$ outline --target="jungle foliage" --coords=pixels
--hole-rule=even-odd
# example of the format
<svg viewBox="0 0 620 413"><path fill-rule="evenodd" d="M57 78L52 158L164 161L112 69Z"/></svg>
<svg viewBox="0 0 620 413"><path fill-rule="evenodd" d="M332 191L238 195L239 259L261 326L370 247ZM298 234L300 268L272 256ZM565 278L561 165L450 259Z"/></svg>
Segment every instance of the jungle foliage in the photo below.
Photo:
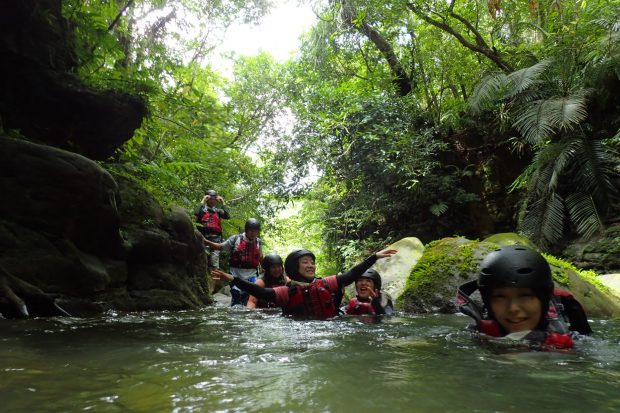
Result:
<svg viewBox="0 0 620 413"><path fill-rule="evenodd" d="M235 232L248 215L265 219L274 247L293 234L326 253L339 269L369 252L401 237L416 236L425 241L456 234L477 237L518 227L541 247L555 248L574 235L593 235L617 216L620 134L620 5L604 0L531 0L527 2L457 0L336 0L312 3L319 20L302 38L299 52L287 62L278 62L264 52L253 56L233 56L234 70L230 79L214 71L212 50L234 21L257 22L271 7L268 1L133 0L92 1L66 0L63 11L76 27L80 77L94 86L120 88L145 96L151 112L140 130L107 164L139 181L165 203L177 203L192 211L204 190L214 187L230 201L234 217L226 231ZM277 220L277 214L294 199L307 202L305 217ZM480 217L490 224L481 229Z"/></svg>

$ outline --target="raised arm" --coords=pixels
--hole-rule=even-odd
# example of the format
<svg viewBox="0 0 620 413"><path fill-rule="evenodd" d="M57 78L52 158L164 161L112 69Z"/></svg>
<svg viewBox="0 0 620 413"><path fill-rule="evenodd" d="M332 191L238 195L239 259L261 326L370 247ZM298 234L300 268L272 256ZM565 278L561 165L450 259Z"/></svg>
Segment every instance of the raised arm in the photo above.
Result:
<svg viewBox="0 0 620 413"><path fill-rule="evenodd" d="M398 252L397 250L393 249L384 249L372 255L365 260L361 263L355 266L345 273L337 276L338 284L341 288L350 284L354 282L369 268L379 259L384 258L390 257Z"/></svg>

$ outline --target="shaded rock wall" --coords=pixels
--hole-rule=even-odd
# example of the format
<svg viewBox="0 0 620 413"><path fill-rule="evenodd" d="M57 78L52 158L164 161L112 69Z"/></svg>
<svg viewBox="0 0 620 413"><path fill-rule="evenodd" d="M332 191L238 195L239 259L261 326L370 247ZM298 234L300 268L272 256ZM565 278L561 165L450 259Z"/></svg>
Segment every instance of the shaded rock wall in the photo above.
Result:
<svg viewBox="0 0 620 413"><path fill-rule="evenodd" d="M5 291L0 297L0 312L6 316L19 316L16 302L7 298L6 291L11 291L27 306L29 315L61 315L63 310L73 315L85 315L113 309L125 310L170 309L196 308L211 302L204 250L189 215L178 207L165 212L149 194L138 187L129 179L120 179L120 187L113 177L96 163L82 156L59 149L22 140L0 137L0 187L4 202L0 203L0 266L4 272L0 277Z"/></svg>
<svg viewBox="0 0 620 413"><path fill-rule="evenodd" d="M70 150L98 160L106 159L123 143L131 138L135 129L139 127L146 112L145 103L138 97L114 90L100 91L84 85L72 72L77 63L74 51L74 38L68 22L61 15L61 0L3 0L0 4L0 102L0 125L7 129L16 129L29 139Z"/></svg>

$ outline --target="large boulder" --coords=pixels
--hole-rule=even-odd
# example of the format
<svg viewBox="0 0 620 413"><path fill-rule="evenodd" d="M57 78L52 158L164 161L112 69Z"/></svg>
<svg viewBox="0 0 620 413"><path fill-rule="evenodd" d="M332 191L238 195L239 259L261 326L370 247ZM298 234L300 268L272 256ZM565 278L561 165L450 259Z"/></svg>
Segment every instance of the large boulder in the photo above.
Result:
<svg viewBox="0 0 620 413"><path fill-rule="evenodd" d="M402 310L419 313L452 313L458 311L455 304L455 294L459 285L477 278L480 263L486 254L499 246L512 244L531 245L529 241L518 235L509 233L492 236L482 241L473 241L462 237L446 238L428 244L422 256L411 272L404 293L397 299ZM557 287L573 294L581 303L590 317L620 317L620 298L598 280L596 274L579 270L570 263L545 255L551 266L554 280Z"/></svg>
<svg viewBox="0 0 620 413"><path fill-rule="evenodd" d="M118 181L95 162L80 155L52 147L0 136L0 186L5 202L0 203L0 312L7 316L72 314L81 315L101 312L110 309L131 310L197 308L211 302L207 277L204 249L188 214L180 208L172 208L166 211L145 191L131 179L118 177Z"/></svg>
<svg viewBox="0 0 620 413"><path fill-rule="evenodd" d="M392 298L400 297L404 290L408 276L422 255L425 248L422 242L417 238L413 237L409 237L400 240L388 247L398 250L397 254L386 260L379 260L372 268L379 272L382 278L382 290L390 294Z"/></svg>

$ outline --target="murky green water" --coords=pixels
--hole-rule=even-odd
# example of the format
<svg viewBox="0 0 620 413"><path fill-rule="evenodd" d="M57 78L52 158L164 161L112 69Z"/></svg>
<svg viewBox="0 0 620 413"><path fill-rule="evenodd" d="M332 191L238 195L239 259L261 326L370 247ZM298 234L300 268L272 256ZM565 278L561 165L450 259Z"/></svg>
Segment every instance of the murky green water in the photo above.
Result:
<svg viewBox="0 0 620 413"><path fill-rule="evenodd" d="M593 321L596 338L579 341L575 354L541 353L496 354L479 346L463 328L469 320L460 316L395 317L380 324L366 324L354 319L331 321L297 321L282 317L276 313L215 307L196 312L114 315L93 319L54 319L18 321L0 320L0 411L9 412L335 412L620 412L620 321Z"/></svg>

